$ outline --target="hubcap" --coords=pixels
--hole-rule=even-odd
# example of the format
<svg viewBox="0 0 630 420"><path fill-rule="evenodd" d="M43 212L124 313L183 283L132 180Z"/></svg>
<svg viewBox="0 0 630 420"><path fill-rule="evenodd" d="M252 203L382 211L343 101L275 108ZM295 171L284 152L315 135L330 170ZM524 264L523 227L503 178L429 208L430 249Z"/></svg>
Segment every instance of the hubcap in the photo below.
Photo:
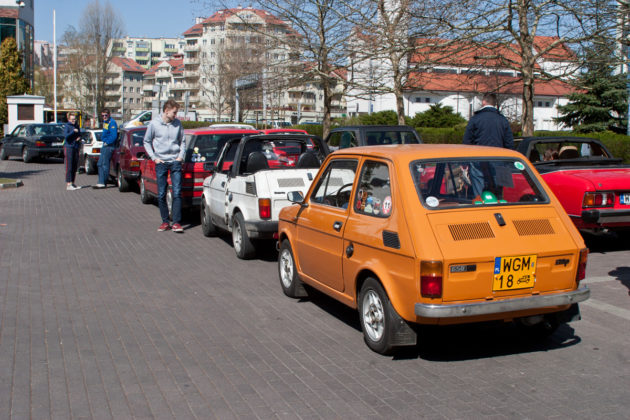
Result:
<svg viewBox="0 0 630 420"><path fill-rule="evenodd" d="M167 192L167 196L166 198L168 211L170 216L172 216L172 194L170 190L168 191Z"/></svg>
<svg viewBox="0 0 630 420"><path fill-rule="evenodd" d="M377 293L373 290L368 290L362 304L363 323L364 329L371 340L378 341L382 338L385 325L383 304Z"/></svg>
<svg viewBox="0 0 630 420"><path fill-rule="evenodd" d="M122 185L122 174L120 169L118 169L117 177L118 187L121 187Z"/></svg>
<svg viewBox="0 0 630 420"><path fill-rule="evenodd" d="M234 222L233 235L233 245L237 252L240 252L242 239L242 234L240 224L236 221Z"/></svg>
<svg viewBox="0 0 630 420"><path fill-rule="evenodd" d="M146 193L145 190L144 180L142 179L141 178L140 189L140 193L142 198L144 198Z"/></svg>
<svg viewBox="0 0 630 420"><path fill-rule="evenodd" d="M291 254L288 249L284 249L281 254L280 259L280 274L282 283L285 288L290 288L293 278L293 263L292 259Z"/></svg>

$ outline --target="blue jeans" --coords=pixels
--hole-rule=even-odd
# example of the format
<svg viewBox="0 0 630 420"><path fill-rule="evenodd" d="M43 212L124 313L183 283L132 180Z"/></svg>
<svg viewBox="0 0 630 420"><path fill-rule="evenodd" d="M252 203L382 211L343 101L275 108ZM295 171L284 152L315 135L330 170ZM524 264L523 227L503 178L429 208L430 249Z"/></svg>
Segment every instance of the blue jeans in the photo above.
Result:
<svg viewBox="0 0 630 420"><path fill-rule="evenodd" d="M71 146L70 147L64 146L64 152L66 173L65 180L69 183L74 183L78 166L79 153L79 149Z"/></svg>
<svg viewBox="0 0 630 420"><path fill-rule="evenodd" d="M155 165L157 178L158 190L158 204L163 224L169 222L169 213L166 200L166 196L168 185L168 174L170 170L172 194L172 219L173 223L181 223L181 191L182 169L182 162L178 161L162 162Z"/></svg>
<svg viewBox="0 0 630 420"><path fill-rule="evenodd" d="M109 173L110 161L115 148L113 145L103 145L99 156L98 165L98 183L101 184L106 185L107 181L109 177Z"/></svg>

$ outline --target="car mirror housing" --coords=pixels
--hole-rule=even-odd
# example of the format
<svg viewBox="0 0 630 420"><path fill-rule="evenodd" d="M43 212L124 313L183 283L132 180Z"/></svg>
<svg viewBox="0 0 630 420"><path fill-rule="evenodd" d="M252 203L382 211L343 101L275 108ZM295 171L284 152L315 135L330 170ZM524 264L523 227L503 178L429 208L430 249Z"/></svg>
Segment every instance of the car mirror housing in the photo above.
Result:
<svg viewBox="0 0 630 420"><path fill-rule="evenodd" d="M304 201L304 197L301 191L292 191L287 193L287 199L292 203L296 203L301 205L305 205Z"/></svg>

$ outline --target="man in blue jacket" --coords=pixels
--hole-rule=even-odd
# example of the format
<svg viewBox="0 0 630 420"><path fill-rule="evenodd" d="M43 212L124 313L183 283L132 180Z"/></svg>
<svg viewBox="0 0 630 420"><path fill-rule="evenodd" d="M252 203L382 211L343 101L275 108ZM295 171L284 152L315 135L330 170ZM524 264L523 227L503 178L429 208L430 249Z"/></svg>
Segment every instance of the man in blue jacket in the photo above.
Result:
<svg viewBox="0 0 630 420"><path fill-rule="evenodd" d="M465 131L463 142L465 144L500 147L510 149L514 149L514 141L512 132L508 120L497 110L497 98L495 94L487 93L483 96L482 103L482 108L476 112L469 121Z"/></svg>
<svg viewBox="0 0 630 420"><path fill-rule="evenodd" d="M109 177L109 171L110 161L115 148L115 145L118 134L118 128L116 122L110 117L110 113L108 109L103 109L101 112L101 116L103 120L103 129L101 139L103 143L99 157L98 164L98 183L92 188L99 189L106 188L106 184Z"/></svg>
<svg viewBox="0 0 630 420"><path fill-rule="evenodd" d="M64 127L64 151L66 175L65 178L67 185L67 190L76 190L81 188L74 184L78 167L79 151L81 142L80 131L75 114L69 112L68 117L68 121Z"/></svg>

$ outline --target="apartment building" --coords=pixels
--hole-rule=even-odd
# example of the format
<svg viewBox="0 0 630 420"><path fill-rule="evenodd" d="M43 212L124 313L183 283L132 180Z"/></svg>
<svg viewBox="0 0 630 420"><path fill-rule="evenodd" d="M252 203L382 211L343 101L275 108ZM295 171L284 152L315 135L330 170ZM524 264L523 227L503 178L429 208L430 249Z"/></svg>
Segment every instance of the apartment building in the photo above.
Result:
<svg viewBox="0 0 630 420"><path fill-rule="evenodd" d="M0 0L0 44L6 37L11 37L16 40L17 48L22 54L22 69L27 80L29 80L32 88L34 73L34 59L33 55L34 47L34 0Z"/></svg>
<svg viewBox="0 0 630 420"><path fill-rule="evenodd" d="M127 120L133 115L144 109L143 96L143 74L147 71L134 60L128 58L112 57L110 67L106 79L106 87L105 92L106 96L105 105L113 114L118 114L122 116L122 120Z"/></svg>
<svg viewBox="0 0 630 420"><path fill-rule="evenodd" d="M184 60L183 55L179 54L170 59L158 62L143 74L143 105L144 109L161 109L161 105L168 99L175 99L183 109L184 105L186 92L188 89L184 88Z"/></svg>
<svg viewBox="0 0 630 420"><path fill-rule="evenodd" d="M130 37L128 36L124 38L114 40L110 43L109 52L112 56L129 58L135 61L147 70L159 62L170 58L177 54L182 54L184 46L184 38L148 38Z"/></svg>

